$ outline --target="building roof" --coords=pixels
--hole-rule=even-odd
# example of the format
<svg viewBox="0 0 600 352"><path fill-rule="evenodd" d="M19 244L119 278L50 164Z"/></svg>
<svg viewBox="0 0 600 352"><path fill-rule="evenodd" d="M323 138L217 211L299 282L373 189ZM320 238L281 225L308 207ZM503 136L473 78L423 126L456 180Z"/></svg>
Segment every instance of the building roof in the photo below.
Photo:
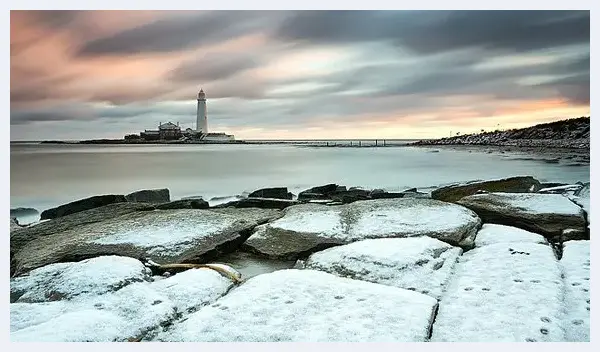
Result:
<svg viewBox="0 0 600 352"><path fill-rule="evenodd" d="M159 125L159 130L165 130L180 129L180 127L179 126L172 123L172 122L169 122Z"/></svg>

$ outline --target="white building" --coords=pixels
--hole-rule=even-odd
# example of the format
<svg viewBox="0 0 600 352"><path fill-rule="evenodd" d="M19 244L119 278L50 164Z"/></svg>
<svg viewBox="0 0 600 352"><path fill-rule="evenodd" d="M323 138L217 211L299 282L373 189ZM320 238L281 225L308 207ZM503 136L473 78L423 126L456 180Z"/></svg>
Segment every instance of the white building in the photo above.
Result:
<svg viewBox="0 0 600 352"><path fill-rule="evenodd" d="M208 133L207 112L206 96L202 88L198 94L197 103L197 112L196 131L200 133L206 134Z"/></svg>
<svg viewBox="0 0 600 352"><path fill-rule="evenodd" d="M206 95L202 88L198 94L197 101L197 113L196 128L196 132L201 140L211 142L211 141L218 142L229 142L235 140L234 136L223 133L208 133L207 104Z"/></svg>

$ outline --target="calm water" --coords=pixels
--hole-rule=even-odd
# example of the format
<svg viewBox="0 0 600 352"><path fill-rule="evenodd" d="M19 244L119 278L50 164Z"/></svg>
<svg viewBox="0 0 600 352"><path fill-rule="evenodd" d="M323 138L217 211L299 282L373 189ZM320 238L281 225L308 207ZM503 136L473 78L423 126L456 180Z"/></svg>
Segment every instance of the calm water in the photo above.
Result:
<svg viewBox="0 0 600 352"><path fill-rule="evenodd" d="M124 194L141 189L154 188L169 188L172 199L200 195L207 199L241 194L263 187L286 186L294 193L313 186L329 183L399 191L413 187L426 188L461 181L497 178L518 175L533 175L541 181L555 181L566 182L589 181L589 166L567 166L563 163L553 164L537 160L524 160L523 155L475 152L439 148L437 153L427 148L405 147L375 148L316 148L285 145L63 145L11 144L11 208L30 207L42 210L88 196L103 194Z"/></svg>

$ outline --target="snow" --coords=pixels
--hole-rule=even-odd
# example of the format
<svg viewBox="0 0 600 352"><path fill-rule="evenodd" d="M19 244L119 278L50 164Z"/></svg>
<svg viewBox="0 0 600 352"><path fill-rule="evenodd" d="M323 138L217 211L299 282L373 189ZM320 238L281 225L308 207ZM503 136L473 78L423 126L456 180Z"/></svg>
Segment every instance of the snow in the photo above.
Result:
<svg viewBox="0 0 600 352"><path fill-rule="evenodd" d="M550 192L557 191L576 191L582 188L582 185L578 184L574 184L570 185L567 185L551 187L541 189L537 192L540 193Z"/></svg>
<svg viewBox="0 0 600 352"><path fill-rule="evenodd" d="M355 210L358 214L358 219L355 225L351 227L350 234L351 239L385 237L394 234L401 234L407 237L429 235L435 237L439 236L443 238L445 233L452 233L466 226L476 227L480 220L474 212L461 206L449 203L433 200L407 202L405 206L402 201L391 199L369 204L369 202L356 203Z"/></svg>
<svg viewBox="0 0 600 352"><path fill-rule="evenodd" d="M73 303L68 301L53 301L55 302L31 303L14 303L10 304L10 330L12 332L40 324L66 313L74 309Z"/></svg>
<svg viewBox="0 0 600 352"><path fill-rule="evenodd" d="M54 299L72 298L78 295L96 295L115 290L126 285L131 282L145 280L150 273L140 261L132 258L116 256L103 256L72 263L58 263L49 265L33 270L28 275L11 279L11 293L24 293L17 302L41 302L52 300L51 296L58 296Z"/></svg>
<svg viewBox="0 0 600 352"><path fill-rule="evenodd" d="M70 312L38 325L30 327L11 333L11 342L112 342L115 336L119 336L122 320L117 316L111 312L89 309L78 311Z"/></svg>
<svg viewBox="0 0 600 352"><path fill-rule="evenodd" d="M343 278L318 271L289 269L253 277L210 306L204 307L184 321L171 325L167 331L159 333L157 341L195 341L264 342L293 341L311 342L326 341L426 341L433 314L437 301L431 297L403 289Z"/></svg>
<svg viewBox="0 0 600 352"><path fill-rule="evenodd" d="M321 234L327 236L335 236L344 232L341 221L340 210L329 206L308 204L289 207L284 217L270 223L269 226L288 231L304 232Z"/></svg>
<svg viewBox="0 0 600 352"><path fill-rule="evenodd" d="M491 193L487 194L478 194L469 196L464 198L470 198L474 200L478 198L486 199L493 196L495 203L499 201L506 205L521 209L529 213L538 214L555 214L581 216L582 214L581 208L571 202L568 198L563 195L557 194L518 193L517 193Z"/></svg>
<svg viewBox="0 0 600 352"><path fill-rule="evenodd" d="M548 244L545 238L541 235L518 228L514 227L495 224L484 224L477 234L475 241L475 246L478 247L499 243L517 243L524 242L531 243Z"/></svg>
<svg viewBox="0 0 600 352"><path fill-rule="evenodd" d="M426 294L439 299L462 250L435 239L427 237L413 238L370 239L336 247L312 254L306 262L305 267L309 269L321 270L332 274L412 290Z"/></svg>
<svg viewBox="0 0 600 352"><path fill-rule="evenodd" d="M577 342L590 341L590 251L590 241L569 241L564 243L563 255L560 261L565 276L566 294L565 292L566 314L564 324L566 335L566 341L573 342Z"/></svg>
<svg viewBox="0 0 600 352"><path fill-rule="evenodd" d="M121 220L116 228L106 234L91 241L91 243L110 245L111 244L128 244L145 249L148 254L165 255L176 255L194 246L194 242L214 235L224 231L239 221L236 217L214 212L196 210L195 214L180 211L162 212L162 216L148 216L141 219L133 219Z"/></svg>
<svg viewBox="0 0 600 352"><path fill-rule="evenodd" d="M470 247L482 220L472 211L459 205L428 199L383 199L362 201L339 206L328 206L312 204L303 204L287 208L283 217L267 224L257 227L255 232L244 244L257 251L275 257L288 257L311 250L321 244L343 244L366 239L393 237L411 237L430 236L455 245Z"/></svg>
<svg viewBox="0 0 600 352"><path fill-rule="evenodd" d="M210 269L190 269L171 277L150 283L149 287L158 292L164 295L175 304L177 311L182 312L187 312L203 305L209 304L222 296L232 285L232 281L215 271Z"/></svg>
<svg viewBox="0 0 600 352"><path fill-rule="evenodd" d="M552 250L549 246L535 243L496 243L477 248L465 253L457 266L457 270L440 302L440 306L433 329L432 341L445 342L486 342L565 341L565 335L562 325L563 294L564 286L561 277L561 270Z"/></svg>
<svg viewBox="0 0 600 352"><path fill-rule="evenodd" d="M111 269L106 266L111 261L117 265L131 258L111 257L100 257L95 261L87 261L76 263L63 263L63 269L69 276L55 269L56 277L67 277L71 284L68 288L73 290L91 288L88 294L69 295L66 300L37 303L14 303L10 305L11 340L16 341L121 341L142 336L177 318L178 314L185 314L203 305L210 304L226 293L234 285L231 281L212 269L192 269L167 278L152 282L145 281L130 283L124 287L112 292L104 290L102 285L88 286L92 277L103 278L103 270ZM48 283L57 283L52 276L45 276L46 281L38 280L36 285L43 287ZM81 271L79 277L72 270L78 266L87 268ZM132 259L143 267L142 262ZM34 290L42 290L34 286Z"/></svg>

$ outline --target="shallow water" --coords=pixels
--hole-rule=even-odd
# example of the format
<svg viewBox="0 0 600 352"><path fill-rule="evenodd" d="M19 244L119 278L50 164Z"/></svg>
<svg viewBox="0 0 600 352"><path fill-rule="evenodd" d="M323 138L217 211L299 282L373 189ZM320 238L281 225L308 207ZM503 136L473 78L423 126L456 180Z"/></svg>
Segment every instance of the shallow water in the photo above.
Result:
<svg viewBox="0 0 600 352"><path fill-rule="evenodd" d="M414 187L426 190L439 185L479 179L490 179L520 175L532 175L541 181L564 182L589 181L589 164L567 165L573 164L572 159L549 163L542 158L531 158L515 152L491 152L451 148L394 147L382 148L316 148L287 145L87 145L11 144L11 208L30 207L42 210L75 200L99 194L124 194L141 189L154 188L169 188L172 199L199 195L207 199L243 194L264 187L287 186L293 194L313 186L329 183L399 191Z"/></svg>
<svg viewBox="0 0 600 352"><path fill-rule="evenodd" d="M238 270L242 275L242 279L247 279L262 274L273 272L278 270L289 269L295 265L295 261L285 261L268 259L244 252L235 252L220 257L216 262L226 264Z"/></svg>

